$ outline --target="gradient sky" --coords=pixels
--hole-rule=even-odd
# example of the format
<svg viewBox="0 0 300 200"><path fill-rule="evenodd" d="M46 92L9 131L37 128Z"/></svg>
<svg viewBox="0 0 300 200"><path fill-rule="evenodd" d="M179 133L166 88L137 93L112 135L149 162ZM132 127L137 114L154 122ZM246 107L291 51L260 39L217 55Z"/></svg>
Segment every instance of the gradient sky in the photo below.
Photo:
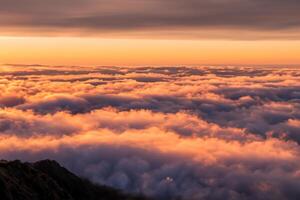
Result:
<svg viewBox="0 0 300 200"><path fill-rule="evenodd" d="M64 0L0 0L0 55L1 63L28 63L86 65L92 64L105 65L145 65L204 64L296 64L300 63L298 52L300 52L300 26L299 1L293 0L208 0L204 1L194 0L181 1L177 0L155 0L151 1L143 0L76 0L72 1Z"/></svg>

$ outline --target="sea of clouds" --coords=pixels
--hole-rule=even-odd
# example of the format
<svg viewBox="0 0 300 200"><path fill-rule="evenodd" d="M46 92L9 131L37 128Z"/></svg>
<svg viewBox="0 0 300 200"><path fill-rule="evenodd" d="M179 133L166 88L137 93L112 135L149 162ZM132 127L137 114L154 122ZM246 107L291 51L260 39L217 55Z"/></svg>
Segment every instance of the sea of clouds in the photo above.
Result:
<svg viewBox="0 0 300 200"><path fill-rule="evenodd" d="M3 65L0 69L0 155L1 159L32 161L49 158L56 160L76 174L88 178L94 182L119 188L128 192L142 193L159 199L216 200L220 199L241 200L269 200L300 199L300 69L296 67L209 67L205 66L193 67L81 67L22 65Z"/></svg>

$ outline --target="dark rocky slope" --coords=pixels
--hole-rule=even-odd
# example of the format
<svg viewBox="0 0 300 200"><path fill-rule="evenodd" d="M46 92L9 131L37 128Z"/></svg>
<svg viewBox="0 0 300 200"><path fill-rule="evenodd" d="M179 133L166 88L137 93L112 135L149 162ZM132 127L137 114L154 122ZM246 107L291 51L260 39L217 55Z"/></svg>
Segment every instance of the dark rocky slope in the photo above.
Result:
<svg viewBox="0 0 300 200"><path fill-rule="evenodd" d="M124 194L116 189L103 186L96 185L73 174L58 164L57 162L49 160L45 160L34 163L23 163L19 161L0 161L0 199L3 200L144 200L147 198Z"/></svg>

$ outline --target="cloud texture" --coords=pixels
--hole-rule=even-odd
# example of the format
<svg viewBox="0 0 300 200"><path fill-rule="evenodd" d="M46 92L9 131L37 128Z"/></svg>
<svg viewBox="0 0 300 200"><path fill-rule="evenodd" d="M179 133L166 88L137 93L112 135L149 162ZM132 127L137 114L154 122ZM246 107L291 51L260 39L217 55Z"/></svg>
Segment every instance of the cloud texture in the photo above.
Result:
<svg viewBox="0 0 300 200"><path fill-rule="evenodd" d="M152 38L158 32L162 32L169 33L167 37L174 34L178 37L223 37L229 37L238 38L242 36L238 34L233 35L237 30L246 33L245 38L278 38L299 38L300 18L299 10L300 4L298 0L288 0L284 1L278 0L223 0L219 1L215 0L189 0L185 1L175 0L155 0L151 1L143 0L125 0L121 1L115 0L75 0L71 1L63 0L46 0L42 1L36 0L1 0L0 15L0 26L7 30L13 32L17 30L27 30L43 32L70 33L80 34L84 33L100 35L104 32L114 35L133 33L136 35L145 35ZM220 30L223 34L219 34Z"/></svg>
<svg viewBox="0 0 300 200"><path fill-rule="evenodd" d="M33 161L46 158L55 159L74 172L95 182L116 187L131 192L142 193L160 199L185 199L189 200L208 199L273 199L299 199L300 173L300 135L300 70L295 67L210 67L204 66L188 67L83 67L17 65L3 65L0 69L0 157L6 159L20 159L26 161Z"/></svg>

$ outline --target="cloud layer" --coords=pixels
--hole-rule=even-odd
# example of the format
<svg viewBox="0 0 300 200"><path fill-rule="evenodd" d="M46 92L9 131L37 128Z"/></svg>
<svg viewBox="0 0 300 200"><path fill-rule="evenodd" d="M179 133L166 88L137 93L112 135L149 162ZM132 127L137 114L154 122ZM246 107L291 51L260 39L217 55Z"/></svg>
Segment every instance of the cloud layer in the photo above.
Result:
<svg viewBox="0 0 300 200"><path fill-rule="evenodd" d="M0 67L0 157L6 159L20 159L26 161L32 161L48 158L57 160L74 172L95 182L116 187L131 192L141 193L161 199L263 199L299 199L300 172L300 135L300 70L294 67L205 67L77 67L57 66L5 65Z"/></svg>
<svg viewBox="0 0 300 200"><path fill-rule="evenodd" d="M41 31L61 33L67 32L80 35L81 33L106 35L102 32L119 35L119 32L123 32L121 35L132 33L149 37L157 32L164 32L174 34L178 37L211 37L228 37L237 31L248 33L246 38L264 38L265 36L281 38L299 38L300 16L298 11L300 7L299 1L295 0L288 0L284 1L276 0L221 0L223 1L209 0L202 1L194 0L183 1L177 0L156 0L152 1L140 0L125 0L121 1L115 0L86 0L62 1L54 0L50 1L26 0L21 1L13 0L1 0L0 17L0 26L12 31L21 30ZM242 37L237 34L231 37ZM222 34L218 34L221 30Z"/></svg>

